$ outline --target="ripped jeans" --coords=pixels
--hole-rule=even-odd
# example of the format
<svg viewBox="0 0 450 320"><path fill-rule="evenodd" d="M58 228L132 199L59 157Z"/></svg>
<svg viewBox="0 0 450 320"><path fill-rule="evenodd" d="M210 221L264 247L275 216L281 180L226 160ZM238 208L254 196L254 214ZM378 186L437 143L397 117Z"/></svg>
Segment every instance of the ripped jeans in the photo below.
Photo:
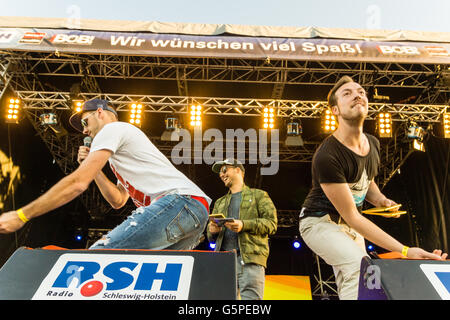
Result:
<svg viewBox="0 0 450 320"><path fill-rule="evenodd" d="M89 249L105 249L109 248L122 249L147 249L160 250L164 249L173 250L190 250L194 248L198 245L208 219L208 213L204 205L189 196L174 194L169 194L159 199L148 206L138 208L123 222L112 230L105 236L92 245Z"/></svg>

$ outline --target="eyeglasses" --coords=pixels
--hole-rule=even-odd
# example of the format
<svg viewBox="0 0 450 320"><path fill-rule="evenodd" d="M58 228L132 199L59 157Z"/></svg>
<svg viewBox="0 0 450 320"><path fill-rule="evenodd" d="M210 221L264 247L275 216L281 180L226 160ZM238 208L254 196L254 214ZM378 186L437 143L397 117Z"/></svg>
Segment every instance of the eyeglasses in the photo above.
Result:
<svg viewBox="0 0 450 320"><path fill-rule="evenodd" d="M87 124L87 119L92 115L96 113L94 112L91 113L87 116L85 118L81 119L81 123L83 127L87 127L88 123Z"/></svg>
<svg viewBox="0 0 450 320"><path fill-rule="evenodd" d="M225 174L230 167L225 165L223 166L222 166L219 172L220 173Z"/></svg>

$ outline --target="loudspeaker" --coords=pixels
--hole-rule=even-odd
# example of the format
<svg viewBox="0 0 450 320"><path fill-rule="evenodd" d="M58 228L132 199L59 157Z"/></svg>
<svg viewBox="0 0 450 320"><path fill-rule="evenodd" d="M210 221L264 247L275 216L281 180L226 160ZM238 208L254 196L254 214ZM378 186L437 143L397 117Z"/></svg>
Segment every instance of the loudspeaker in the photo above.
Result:
<svg viewBox="0 0 450 320"><path fill-rule="evenodd" d="M30 299L45 300L83 300L87 299L104 300L225 300L236 299L236 252L184 251L126 250L105 249L97 250L69 250L62 248L52 248L32 249L21 247L12 255L0 270L0 300L26 300Z"/></svg>
<svg viewBox="0 0 450 320"><path fill-rule="evenodd" d="M358 299L365 300L450 300L450 261L424 260L396 259L372 259L364 257L361 263L361 268Z"/></svg>

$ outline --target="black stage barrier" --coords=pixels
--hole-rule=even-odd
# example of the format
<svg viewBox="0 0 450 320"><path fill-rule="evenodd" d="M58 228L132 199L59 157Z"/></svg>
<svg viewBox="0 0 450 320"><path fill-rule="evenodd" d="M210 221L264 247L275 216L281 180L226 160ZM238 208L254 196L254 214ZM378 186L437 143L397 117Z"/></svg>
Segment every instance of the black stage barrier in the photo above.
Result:
<svg viewBox="0 0 450 320"><path fill-rule="evenodd" d="M236 300L236 252L128 250L70 250L54 247L50 249L32 249L21 247L12 255L0 270L0 300L25 300L32 299L43 300L52 299L59 300L64 299L81 300L85 299L106 300Z"/></svg>
<svg viewBox="0 0 450 320"><path fill-rule="evenodd" d="M361 263L361 269L358 299L364 300L450 300L450 261L395 259L372 259L365 257Z"/></svg>

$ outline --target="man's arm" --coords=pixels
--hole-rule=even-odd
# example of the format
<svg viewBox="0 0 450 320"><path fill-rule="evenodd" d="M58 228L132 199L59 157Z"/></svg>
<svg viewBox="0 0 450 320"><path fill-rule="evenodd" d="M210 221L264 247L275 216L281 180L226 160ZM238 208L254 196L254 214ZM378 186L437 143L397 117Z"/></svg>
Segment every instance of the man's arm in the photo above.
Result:
<svg viewBox="0 0 450 320"><path fill-rule="evenodd" d="M366 200L370 203L376 207L387 207L397 204L392 200L387 198L379 189L376 183L372 180L369 186L366 196L365 200Z"/></svg>
<svg viewBox="0 0 450 320"><path fill-rule="evenodd" d="M121 184L117 185L110 181L102 171L100 171L95 178L95 181L102 195L105 199L114 209L118 209L124 206L129 198L129 194Z"/></svg>
<svg viewBox="0 0 450 320"><path fill-rule="evenodd" d="M355 206L351 192L347 184L343 183L322 183L321 186L325 194L347 224L358 232L365 238L377 245L389 251L402 252L404 245L389 235L369 220L360 214ZM441 259L440 255L427 252L419 248L410 248L408 251L408 257L413 258Z"/></svg>
<svg viewBox="0 0 450 320"><path fill-rule="evenodd" d="M100 171L95 178L95 181L102 195L109 204L115 209L119 209L125 205L129 197L128 193L122 185L116 185L110 181L102 171ZM78 163L80 164L86 159L90 152L90 148L86 146L80 146L79 149L77 159Z"/></svg>
<svg viewBox="0 0 450 320"><path fill-rule="evenodd" d="M75 171L62 179L41 196L22 208L24 216L29 219L42 215L63 205L71 201L87 189L89 185L98 173L103 167L112 153L107 150L99 150L89 155ZM13 232L25 225L19 218L16 211L11 211L5 213L0 216L0 233L8 233Z"/></svg>
<svg viewBox="0 0 450 320"><path fill-rule="evenodd" d="M242 220L243 225L242 227L242 231L263 235L270 235L275 233L277 229L277 217L276 208L271 199L266 191L256 191L254 192L259 192L260 194L255 196L257 203L256 203L260 217L255 217L254 219Z"/></svg>
<svg viewBox="0 0 450 320"><path fill-rule="evenodd" d="M214 242L217 238L218 234L222 229L222 227L220 227L212 220L211 219L208 223L207 230L207 237L209 242ZM216 200L211 214L217 214L218 212L218 210L220 199L218 200Z"/></svg>

